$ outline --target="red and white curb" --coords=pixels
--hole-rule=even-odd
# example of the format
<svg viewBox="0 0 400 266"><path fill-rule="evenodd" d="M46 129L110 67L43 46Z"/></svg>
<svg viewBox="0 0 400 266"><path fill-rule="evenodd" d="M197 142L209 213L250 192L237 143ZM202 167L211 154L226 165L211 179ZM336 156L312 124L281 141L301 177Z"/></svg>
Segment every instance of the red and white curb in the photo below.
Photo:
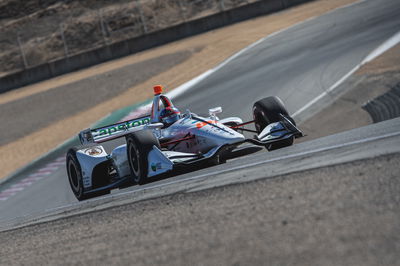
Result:
<svg viewBox="0 0 400 266"><path fill-rule="evenodd" d="M21 180L17 183L12 185L8 188L0 192L0 201L4 201L9 199L9 198L22 191L36 182L50 175L60 168L60 167L65 165L65 156L62 156L47 164L33 173L29 175L25 178Z"/></svg>

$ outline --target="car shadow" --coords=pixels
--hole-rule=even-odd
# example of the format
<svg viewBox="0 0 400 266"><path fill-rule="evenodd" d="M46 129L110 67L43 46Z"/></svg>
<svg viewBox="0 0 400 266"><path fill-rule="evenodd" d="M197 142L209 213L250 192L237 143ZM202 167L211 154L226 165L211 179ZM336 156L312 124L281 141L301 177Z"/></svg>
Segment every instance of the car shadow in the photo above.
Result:
<svg viewBox="0 0 400 266"><path fill-rule="evenodd" d="M207 168L218 165L224 163L219 163L212 159L210 159L201 162L183 166L177 168L172 171L149 179L147 183L150 183L163 180L169 178L173 177L198 171ZM229 160L248 155L261 151L264 147L250 146L238 148L227 154L224 157L225 160Z"/></svg>

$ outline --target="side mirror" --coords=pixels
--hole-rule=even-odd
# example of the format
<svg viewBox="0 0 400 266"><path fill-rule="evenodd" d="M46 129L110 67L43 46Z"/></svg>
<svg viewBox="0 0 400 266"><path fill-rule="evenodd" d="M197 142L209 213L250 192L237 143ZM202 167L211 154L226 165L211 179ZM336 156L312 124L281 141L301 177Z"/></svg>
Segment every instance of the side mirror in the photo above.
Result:
<svg viewBox="0 0 400 266"><path fill-rule="evenodd" d="M94 143L93 137L90 128L84 130L79 133L79 139L82 145Z"/></svg>
<svg viewBox="0 0 400 266"><path fill-rule="evenodd" d="M209 109L209 112L210 116L214 116L214 115L222 112L222 107L217 107Z"/></svg>
<svg viewBox="0 0 400 266"><path fill-rule="evenodd" d="M222 112L222 107L217 107L209 109L209 114L211 119L214 120L218 121L220 119L215 115Z"/></svg>

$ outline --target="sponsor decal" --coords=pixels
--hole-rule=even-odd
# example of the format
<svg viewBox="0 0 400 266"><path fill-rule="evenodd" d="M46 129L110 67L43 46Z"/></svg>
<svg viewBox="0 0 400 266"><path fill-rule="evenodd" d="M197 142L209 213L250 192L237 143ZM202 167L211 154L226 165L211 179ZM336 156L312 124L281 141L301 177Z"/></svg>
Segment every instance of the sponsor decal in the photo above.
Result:
<svg viewBox="0 0 400 266"><path fill-rule="evenodd" d="M87 149L83 152L91 156L93 156L101 154L103 152L101 148L99 147L94 147Z"/></svg>
<svg viewBox="0 0 400 266"><path fill-rule="evenodd" d="M122 131L125 131L131 128L140 126L145 125L150 123L150 119L151 118L147 117L146 118L128 121L127 121L123 123L107 127L102 128L91 132L96 137L101 137L113 135L114 133Z"/></svg>
<svg viewBox="0 0 400 266"><path fill-rule="evenodd" d="M217 122L213 120L209 120L205 122L200 122L194 121L191 123L196 125L195 126L199 129L207 125L212 124L217 124Z"/></svg>
<svg viewBox="0 0 400 266"><path fill-rule="evenodd" d="M154 172L158 170L162 169L161 163L159 162L155 163L153 163L151 164L151 168Z"/></svg>

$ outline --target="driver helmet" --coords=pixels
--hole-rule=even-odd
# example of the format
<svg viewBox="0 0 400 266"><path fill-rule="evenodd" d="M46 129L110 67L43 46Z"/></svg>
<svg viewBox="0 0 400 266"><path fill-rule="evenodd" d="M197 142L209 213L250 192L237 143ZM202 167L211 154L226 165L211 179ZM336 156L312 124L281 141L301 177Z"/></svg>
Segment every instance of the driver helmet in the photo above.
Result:
<svg viewBox="0 0 400 266"><path fill-rule="evenodd" d="M177 108L173 107L165 107L160 113L160 118L163 123L169 125L179 120L180 116L180 112Z"/></svg>

